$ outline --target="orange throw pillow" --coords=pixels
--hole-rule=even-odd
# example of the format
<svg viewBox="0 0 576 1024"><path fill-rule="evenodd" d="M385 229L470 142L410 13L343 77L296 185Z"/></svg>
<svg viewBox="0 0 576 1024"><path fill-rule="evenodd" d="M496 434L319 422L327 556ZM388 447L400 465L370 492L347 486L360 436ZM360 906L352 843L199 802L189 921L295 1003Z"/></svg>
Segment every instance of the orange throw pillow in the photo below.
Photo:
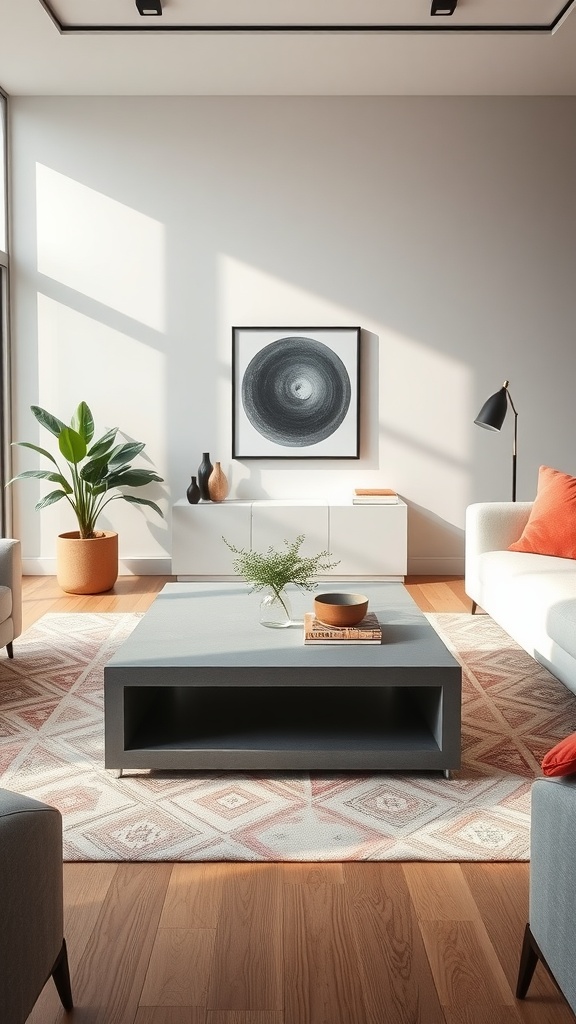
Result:
<svg viewBox="0 0 576 1024"><path fill-rule="evenodd" d="M541 466L539 470L537 493L528 521L520 538L509 546L508 550L549 555L567 558L576 558L576 478L560 471L546 466Z"/></svg>
<svg viewBox="0 0 576 1024"><path fill-rule="evenodd" d="M576 733L572 733L553 747L545 756L542 762L542 769L545 776L564 776L576 772Z"/></svg>

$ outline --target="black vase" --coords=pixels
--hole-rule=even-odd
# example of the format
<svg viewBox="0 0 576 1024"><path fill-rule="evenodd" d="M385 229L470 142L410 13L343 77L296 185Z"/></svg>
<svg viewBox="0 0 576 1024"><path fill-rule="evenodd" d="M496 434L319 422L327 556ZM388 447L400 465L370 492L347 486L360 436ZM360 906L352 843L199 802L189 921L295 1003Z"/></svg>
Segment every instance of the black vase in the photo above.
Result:
<svg viewBox="0 0 576 1024"><path fill-rule="evenodd" d="M196 476L191 476L191 482L187 489L186 494L188 502L192 504L198 503L200 499L200 489L197 483Z"/></svg>
<svg viewBox="0 0 576 1024"><path fill-rule="evenodd" d="M205 452L197 472L197 480L200 493L200 498L203 500L210 500L210 497L208 487L208 480L213 469L213 465L210 461L209 453Z"/></svg>

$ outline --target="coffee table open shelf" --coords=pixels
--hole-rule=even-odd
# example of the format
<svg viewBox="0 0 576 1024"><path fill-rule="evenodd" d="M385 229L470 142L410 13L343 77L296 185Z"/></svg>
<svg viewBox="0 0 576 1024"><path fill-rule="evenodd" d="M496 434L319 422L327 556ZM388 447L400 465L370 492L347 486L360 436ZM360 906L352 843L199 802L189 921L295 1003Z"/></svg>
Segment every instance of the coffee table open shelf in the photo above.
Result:
<svg viewBox="0 0 576 1024"><path fill-rule="evenodd" d="M258 624L257 603L242 584L168 584L136 629L105 667L105 765L111 769L225 770L324 769L453 770L460 765L461 669L400 583L362 584L383 626L383 645L360 645L304 647L301 629L270 630ZM304 594L302 616L312 599Z"/></svg>

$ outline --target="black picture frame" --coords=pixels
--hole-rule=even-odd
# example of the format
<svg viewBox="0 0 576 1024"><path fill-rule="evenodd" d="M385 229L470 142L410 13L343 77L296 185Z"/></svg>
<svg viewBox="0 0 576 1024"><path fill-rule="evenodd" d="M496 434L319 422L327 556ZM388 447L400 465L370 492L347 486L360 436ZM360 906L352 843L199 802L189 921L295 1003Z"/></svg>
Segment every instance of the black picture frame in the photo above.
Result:
<svg viewBox="0 0 576 1024"><path fill-rule="evenodd" d="M232 457L236 459L360 459L360 350L361 328L357 326L289 327L234 326L232 330Z"/></svg>

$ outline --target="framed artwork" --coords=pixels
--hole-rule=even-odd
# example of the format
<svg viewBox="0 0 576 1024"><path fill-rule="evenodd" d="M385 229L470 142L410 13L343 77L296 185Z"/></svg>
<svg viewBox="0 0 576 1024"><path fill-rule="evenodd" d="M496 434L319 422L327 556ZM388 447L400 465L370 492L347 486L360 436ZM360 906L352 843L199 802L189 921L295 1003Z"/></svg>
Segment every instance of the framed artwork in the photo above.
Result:
<svg viewBox="0 0 576 1024"><path fill-rule="evenodd" d="M360 327L232 327L232 457L238 459L261 458L359 458L359 405Z"/></svg>

